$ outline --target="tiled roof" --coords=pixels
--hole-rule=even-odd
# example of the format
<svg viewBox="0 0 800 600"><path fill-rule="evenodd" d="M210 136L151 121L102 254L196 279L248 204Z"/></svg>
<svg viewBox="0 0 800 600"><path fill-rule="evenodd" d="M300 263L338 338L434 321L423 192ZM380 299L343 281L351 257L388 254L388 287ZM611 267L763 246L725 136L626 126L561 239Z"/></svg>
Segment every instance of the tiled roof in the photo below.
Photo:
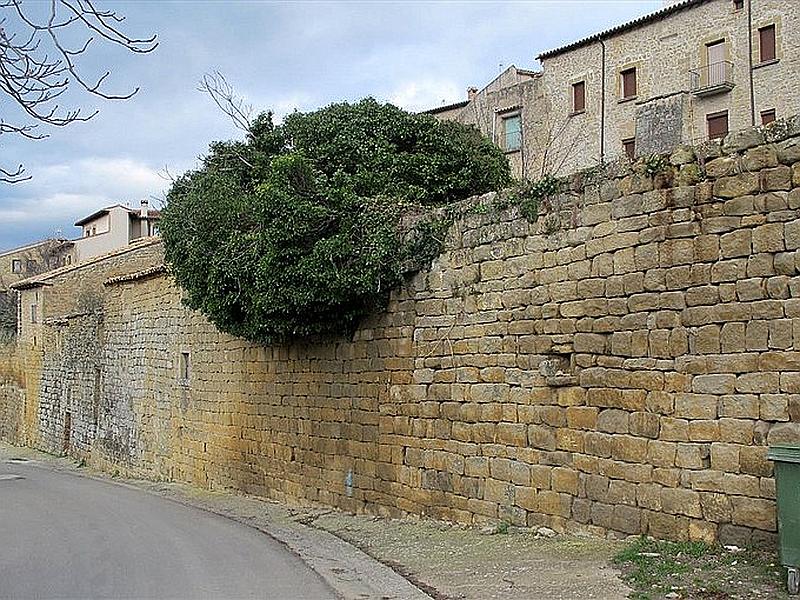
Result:
<svg viewBox="0 0 800 600"><path fill-rule="evenodd" d="M430 109L423 111L423 114L435 114L440 112L444 112L448 110L451 110L465 107L469 102L469 100L465 100L459 102Z"/></svg>
<svg viewBox="0 0 800 600"><path fill-rule="evenodd" d="M586 45L596 41L605 39L615 34L630 30L657 20L680 11L708 1L710 0L683 0L659 10L601 32L597 33L560 47L538 54L537 59L542 60Z"/></svg>
<svg viewBox="0 0 800 600"><path fill-rule="evenodd" d="M159 275L167 272L166 265L162 264L161 264L133 273L118 276L107 279L104 283L104 285L108 286L135 281Z"/></svg>

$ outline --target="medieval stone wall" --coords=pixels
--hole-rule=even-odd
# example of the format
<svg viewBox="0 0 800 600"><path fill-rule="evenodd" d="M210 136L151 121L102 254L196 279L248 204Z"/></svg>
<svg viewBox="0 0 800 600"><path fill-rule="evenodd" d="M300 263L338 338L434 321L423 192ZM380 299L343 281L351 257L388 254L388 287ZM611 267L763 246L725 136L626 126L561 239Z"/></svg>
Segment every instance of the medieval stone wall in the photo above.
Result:
<svg viewBox="0 0 800 600"><path fill-rule="evenodd" d="M444 253L393 295L387 309L364 322L352 338L265 348L225 335L181 304L181 295L161 268L161 246L153 244L48 277L47 285L22 290L24 305L40 299L42 322L24 327L13 364L0 354L0 403L4 437L22 420L29 443L51 450L61 449L112 469L158 479L174 479L213 488L232 488L286 501L314 501L353 510L419 514L468 523L499 521L571 531L647 533L661 538L719 540L738 544L773 538L776 529L772 464L765 458L768 444L800 440L800 119L742 132L697 153L681 147L662 163L625 164L575 177L570 190L541 204L538 222L531 224L513 208L498 209L493 194L469 201L467 215L452 226ZM88 311L73 301L90 289ZM14 414L23 393L23 417Z"/></svg>

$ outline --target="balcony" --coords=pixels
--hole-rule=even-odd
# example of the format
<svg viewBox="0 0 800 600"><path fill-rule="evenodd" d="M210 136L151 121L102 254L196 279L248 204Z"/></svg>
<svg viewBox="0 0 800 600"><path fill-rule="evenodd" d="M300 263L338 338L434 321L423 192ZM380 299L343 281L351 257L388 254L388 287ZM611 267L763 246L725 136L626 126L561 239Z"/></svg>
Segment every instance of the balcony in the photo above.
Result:
<svg viewBox="0 0 800 600"><path fill-rule="evenodd" d="M733 63L729 61L720 61L689 72L691 90L694 95L701 97L730 92L734 88L733 73Z"/></svg>

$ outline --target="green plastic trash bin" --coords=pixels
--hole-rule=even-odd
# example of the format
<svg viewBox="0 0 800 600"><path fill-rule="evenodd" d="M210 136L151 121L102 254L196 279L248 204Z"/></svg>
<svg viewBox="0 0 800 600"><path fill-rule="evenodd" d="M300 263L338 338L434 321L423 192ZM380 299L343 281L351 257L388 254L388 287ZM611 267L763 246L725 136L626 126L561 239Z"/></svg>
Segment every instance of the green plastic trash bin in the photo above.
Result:
<svg viewBox="0 0 800 600"><path fill-rule="evenodd" d="M787 568L787 586L790 594L797 594L800 583L800 575L798 571L800 567L800 446L774 446L769 448L767 457L775 463L776 496L779 534L780 554L782 564Z"/></svg>

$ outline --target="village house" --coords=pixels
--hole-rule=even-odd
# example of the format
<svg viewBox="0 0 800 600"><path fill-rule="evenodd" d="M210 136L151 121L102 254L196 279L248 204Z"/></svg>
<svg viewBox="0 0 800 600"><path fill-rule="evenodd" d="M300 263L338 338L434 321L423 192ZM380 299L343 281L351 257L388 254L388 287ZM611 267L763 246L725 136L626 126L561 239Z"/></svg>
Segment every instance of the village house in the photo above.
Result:
<svg viewBox="0 0 800 600"><path fill-rule="evenodd" d="M122 248L137 240L154 236L158 234L158 220L160 216L160 211L150 209L148 200L142 200L138 210L119 204L104 208L76 222L76 227L81 227L82 236L74 241L73 258L77 263Z"/></svg>
<svg viewBox="0 0 800 600"><path fill-rule="evenodd" d="M648 15L538 55L543 69L537 73L512 67L479 92L471 90L466 102L427 111L435 116L474 124L507 151L515 175L536 178L545 173L564 174L627 156L633 158L670 149L682 143L696 144L709 139L724 138L729 132L772 121L800 112L800 53L793 51L800 46L800 3L783 0L680 0Z"/></svg>

